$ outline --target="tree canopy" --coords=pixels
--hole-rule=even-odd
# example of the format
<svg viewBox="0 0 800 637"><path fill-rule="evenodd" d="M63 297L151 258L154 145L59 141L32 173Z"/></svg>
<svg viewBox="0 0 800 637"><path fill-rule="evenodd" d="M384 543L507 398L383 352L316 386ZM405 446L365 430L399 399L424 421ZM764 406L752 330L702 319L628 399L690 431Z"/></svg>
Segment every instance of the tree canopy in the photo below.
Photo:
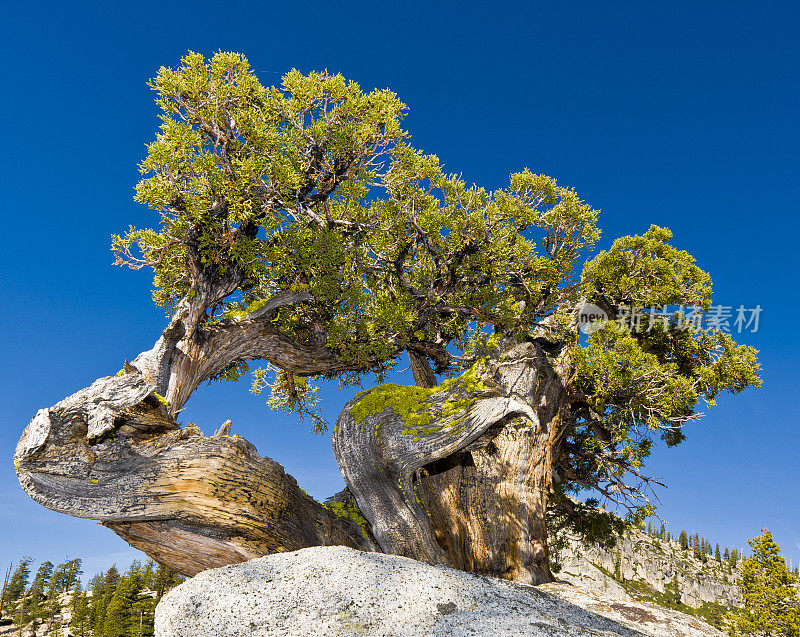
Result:
<svg viewBox="0 0 800 637"><path fill-rule="evenodd" d="M439 374L465 369L476 357L486 333L545 341L573 371L554 463L563 488L594 488L615 501L638 490L623 480L625 473L645 479L639 471L656 431L671 445L682 441L681 424L696 417L699 404L759 384L756 353L718 329L682 329L678 312L661 322L645 311L639 330L620 329L618 322L626 308L709 308L712 282L691 255L672 246L670 230L653 226L642 235L624 237L580 266L599 238L598 212L552 178L525 170L511 175L508 186L490 192L444 171L438 159L413 148L400 124L408 108L389 90L364 91L338 74L288 72L279 87L263 87L242 55L218 52L209 60L190 52L177 69L162 68L151 84L162 113L161 129L142 164L135 198L160 214L157 228L130 230L112 241L120 263L154 270L154 300L172 312L181 302L193 306L192 330L213 331L216 325L255 318L268 300L293 293L292 302L278 308L270 322L288 342L329 348L338 364L312 369L273 360L278 375L272 380L265 369L255 370L254 391L271 386L271 405L313 414L314 390L304 376L339 377L345 384L357 383L365 370L383 375L408 350L419 382L431 387ZM601 307L612 321L582 340L574 322L575 307L584 300ZM246 357L241 358L214 372L215 377L239 378L247 370Z"/></svg>

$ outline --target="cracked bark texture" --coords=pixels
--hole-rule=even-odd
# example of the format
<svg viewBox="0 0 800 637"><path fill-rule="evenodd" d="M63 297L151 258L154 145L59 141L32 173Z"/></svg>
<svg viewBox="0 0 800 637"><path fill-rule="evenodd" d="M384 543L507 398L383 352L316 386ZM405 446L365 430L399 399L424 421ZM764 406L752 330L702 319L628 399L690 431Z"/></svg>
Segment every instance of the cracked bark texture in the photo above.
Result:
<svg viewBox="0 0 800 637"><path fill-rule="evenodd" d="M556 432L563 387L553 363L536 343L522 343L503 350L496 358L482 361L455 383L442 383L416 405L412 389L385 385L351 399L337 420L333 438L334 453L344 477L382 551L530 584L554 581L549 566L545 512L552 479L550 452Z"/></svg>
<svg viewBox="0 0 800 637"><path fill-rule="evenodd" d="M276 461L258 455L254 447L243 438L219 433L207 439L195 425L181 429L148 382L133 370L118 377L101 379L48 409L40 410L26 429L16 449L15 464L22 487L34 500L53 510L78 517L96 519L146 554L184 575L273 553L320 545L341 545L371 551L375 545L352 520L337 516L307 495Z"/></svg>

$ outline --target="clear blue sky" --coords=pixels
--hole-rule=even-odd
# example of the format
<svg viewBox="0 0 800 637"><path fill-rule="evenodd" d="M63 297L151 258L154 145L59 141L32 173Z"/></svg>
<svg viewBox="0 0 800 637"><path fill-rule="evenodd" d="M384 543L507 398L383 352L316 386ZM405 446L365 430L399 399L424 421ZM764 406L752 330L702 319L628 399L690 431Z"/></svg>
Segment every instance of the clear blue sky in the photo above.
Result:
<svg viewBox="0 0 800 637"><path fill-rule="evenodd" d="M0 27L3 67L1 186L3 248L0 252L0 503L0 569L24 553L57 561L67 555L87 558L87 573L116 561L125 567L135 552L97 524L49 512L21 493L12 466L13 448L34 413L116 369L154 342L166 319L149 299L149 275L112 267L108 236L128 226L153 224L156 216L131 200L137 167L157 126L155 105L145 83L161 65L175 65L188 49L208 54L220 49L244 52L266 85L290 69L338 71L368 88L392 87L411 108L406 124L417 146L440 156L448 169L489 188L503 186L508 173L526 166L576 188L586 200L602 210L603 247L619 235L643 232L652 222L673 228L678 246L692 252L713 278L718 303L764 307L760 330L741 339L761 350L765 387L721 402L702 422L690 425L686 444L654 453L649 468L671 486L662 493L661 513L674 533L694 529L723 545L740 547L766 525L796 564L800 555L800 511L798 505L798 338L796 329L798 210L799 14L795 2L537 3L273 3L263 2L9 3ZM326 436L315 436L270 411L242 385L201 388L183 415L209 432L227 419L264 454L282 463L312 495L323 499L343 486ZM331 419L349 396L328 390L323 397Z"/></svg>

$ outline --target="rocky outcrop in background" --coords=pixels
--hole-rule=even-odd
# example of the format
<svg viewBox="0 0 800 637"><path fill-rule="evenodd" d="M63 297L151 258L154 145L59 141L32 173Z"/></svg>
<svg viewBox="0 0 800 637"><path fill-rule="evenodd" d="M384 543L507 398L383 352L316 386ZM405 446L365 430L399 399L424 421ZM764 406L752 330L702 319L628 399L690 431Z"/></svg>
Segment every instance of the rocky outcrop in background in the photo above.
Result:
<svg viewBox="0 0 800 637"><path fill-rule="evenodd" d="M721 627L727 612L743 603L739 588L740 570L719 562L711 558L704 561L695 558L690 551L682 550L677 542L662 540L636 529L626 531L611 548L595 544L587 546L570 539L559 557L561 568L556 574L558 578L600 595L608 596L625 595L634 600L651 602L687 613Z"/></svg>

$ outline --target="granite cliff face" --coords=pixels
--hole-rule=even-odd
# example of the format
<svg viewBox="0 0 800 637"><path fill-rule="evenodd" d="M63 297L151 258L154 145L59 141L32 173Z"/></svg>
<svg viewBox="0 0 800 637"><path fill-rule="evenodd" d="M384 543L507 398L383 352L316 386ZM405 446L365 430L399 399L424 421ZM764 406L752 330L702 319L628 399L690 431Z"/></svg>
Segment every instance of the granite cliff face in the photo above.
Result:
<svg viewBox="0 0 800 637"><path fill-rule="evenodd" d="M660 540L642 531L628 530L619 539L613 548L596 545L587 546L570 539L558 557L562 569L556 573L557 578L598 593L611 596L624 594L635 600L651 602L688 613L720 626L725 613L733 607L742 605L743 601L738 587L740 570L718 562L713 557L704 562L694 557L690 551L683 551L677 542Z"/></svg>

